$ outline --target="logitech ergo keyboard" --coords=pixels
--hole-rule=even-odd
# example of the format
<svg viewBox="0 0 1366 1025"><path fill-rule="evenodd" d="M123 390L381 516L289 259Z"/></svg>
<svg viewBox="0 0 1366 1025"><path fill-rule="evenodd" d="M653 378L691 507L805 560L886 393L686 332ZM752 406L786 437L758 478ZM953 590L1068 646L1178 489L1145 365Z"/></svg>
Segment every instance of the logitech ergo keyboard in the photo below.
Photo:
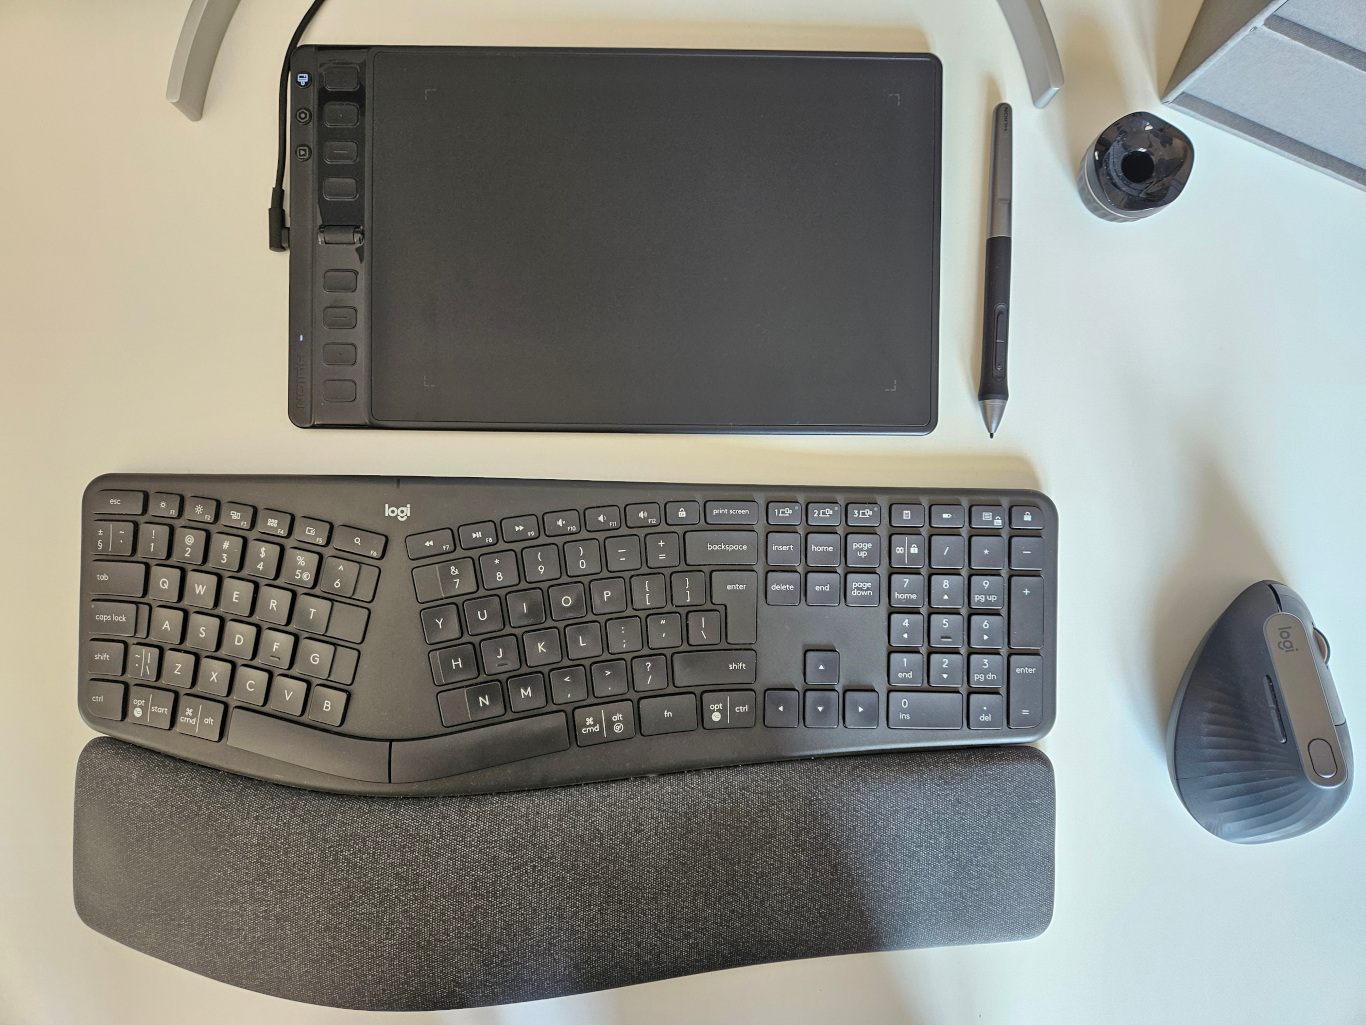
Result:
<svg viewBox="0 0 1366 1025"><path fill-rule="evenodd" d="M1049 731L1055 715L1056 509L1033 491L763 487L419 478L109 475L90 483L83 500L80 708L87 723L102 732L211 766L306 788L357 793L476 793L533 788L710 766L881 750L1034 741Z"/></svg>

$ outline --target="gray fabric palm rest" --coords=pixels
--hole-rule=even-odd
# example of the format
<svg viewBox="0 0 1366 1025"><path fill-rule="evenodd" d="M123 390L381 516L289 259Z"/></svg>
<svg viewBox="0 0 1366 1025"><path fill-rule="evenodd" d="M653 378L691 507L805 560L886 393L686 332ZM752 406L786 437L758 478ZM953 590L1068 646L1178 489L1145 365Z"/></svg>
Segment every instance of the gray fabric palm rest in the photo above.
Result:
<svg viewBox="0 0 1366 1025"><path fill-rule="evenodd" d="M807 760L675 774L523 793L447 798L366 798L301 791L193 765L108 738L91 740L79 759L75 791L74 887L76 910L89 926L142 952L226 983L299 1001L349 1008L422 1010L490 1005L590 991L757 963L868 951L1021 939L1042 933L1052 917L1054 869L1054 780L1049 759L1025 746Z"/></svg>

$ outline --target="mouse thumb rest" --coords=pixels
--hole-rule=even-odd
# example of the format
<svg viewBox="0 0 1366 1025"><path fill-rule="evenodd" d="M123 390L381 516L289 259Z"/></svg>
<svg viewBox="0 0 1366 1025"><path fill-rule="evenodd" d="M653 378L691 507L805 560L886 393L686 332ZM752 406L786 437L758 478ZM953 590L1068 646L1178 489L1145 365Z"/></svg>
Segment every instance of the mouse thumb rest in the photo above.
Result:
<svg viewBox="0 0 1366 1025"><path fill-rule="evenodd" d="M1279 582L1263 581L1244 590L1213 625L1190 662L1173 705L1166 743L1173 782L1186 808L1203 827L1221 838L1240 843L1260 843L1301 834L1329 819L1345 801L1350 790L1352 766L1350 741L1338 696L1307 607L1294 591Z"/></svg>

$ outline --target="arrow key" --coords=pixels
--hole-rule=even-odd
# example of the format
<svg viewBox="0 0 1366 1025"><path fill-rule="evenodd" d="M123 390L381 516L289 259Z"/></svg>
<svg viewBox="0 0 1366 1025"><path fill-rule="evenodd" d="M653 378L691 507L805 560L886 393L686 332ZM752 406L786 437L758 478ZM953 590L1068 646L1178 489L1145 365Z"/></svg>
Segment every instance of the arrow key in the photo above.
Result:
<svg viewBox="0 0 1366 1025"><path fill-rule="evenodd" d="M847 728L870 729L879 726L879 703L877 691L855 691L844 692L844 723Z"/></svg>
<svg viewBox="0 0 1366 1025"><path fill-rule="evenodd" d="M807 690L805 694L805 725L809 728L837 728L839 724L839 716L838 693L834 690Z"/></svg>
<svg viewBox="0 0 1366 1025"><path fill-rule="evenodd" d="M796 690L784 689L770 689L765 692L764 726L771 728L794 728L800 725L800 712L799 695Z"/></svg>

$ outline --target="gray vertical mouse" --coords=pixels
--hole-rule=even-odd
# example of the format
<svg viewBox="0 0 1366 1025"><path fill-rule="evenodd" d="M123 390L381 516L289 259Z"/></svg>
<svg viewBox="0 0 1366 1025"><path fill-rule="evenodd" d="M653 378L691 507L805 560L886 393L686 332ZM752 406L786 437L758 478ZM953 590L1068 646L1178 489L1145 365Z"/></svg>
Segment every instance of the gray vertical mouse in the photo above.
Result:
<svg viewBox="0 0 1366 1025"><path fill-rule="evenodd" d="M1300 596L1281 582L1262 581L1243 590L1210 629L1193 656L1175 698L1167 730L1167 750L1172 780L1184 805L1200 825L1222 839L1247 845L1285 839L1310 831L1330 819L1347 800L1352 780L1352 757L1347 725L1328 666L1329 648Z"/></svg>

